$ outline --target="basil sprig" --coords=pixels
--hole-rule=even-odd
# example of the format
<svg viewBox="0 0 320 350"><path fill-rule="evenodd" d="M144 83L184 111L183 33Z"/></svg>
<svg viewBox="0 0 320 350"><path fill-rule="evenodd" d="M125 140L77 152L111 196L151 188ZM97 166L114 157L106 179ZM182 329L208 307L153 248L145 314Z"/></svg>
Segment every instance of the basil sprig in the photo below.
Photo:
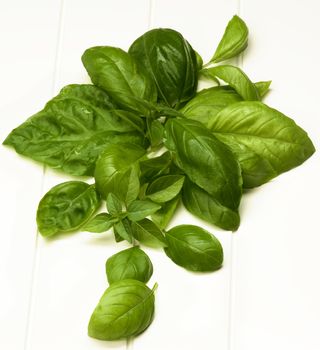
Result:
<svg viewBox="0 0 320 350"><path fill-rule="evenodd" d="M248 45L248 28L241 18L234 16L228 24L223 36L211 60L206 64L181 34L171 29L153 29L135 40L127 52L119 48L107 46L92 47L83 52L82 61L93 84L68 85L41 110L12 131L3 144L13 147L18 153L63 172L77 176L94 176L94 184L78 181L69 181L53 187L40 201L37 213L37 222L40 234L45 237L54 237L61 233L79 230L100 234L112 230L116 242L125 241L134 246L115 254L106 261L106 272L109 285L93 312L88 327L89 336L104 340L116 340L138 335L150 325L154 316L155 287L151 290L146 284L152 276L154 266L142 247L161 248L172 261L183 268L196 272L215 271L223 266L223 248L215 236L198 226L184 224L166 229L182 203L187 210L199 218L224 230L236 231L240 224L239 208L244 189L259 186L306 161L316 151L306 132L290 118L261 102L270 87L271 81L252 82L242 69L231 64L218 64L241 54ZM197 92L198 82L201 78L213 83L211 87ZM97 213L104 199L105 205L101 212Z"/></svg>

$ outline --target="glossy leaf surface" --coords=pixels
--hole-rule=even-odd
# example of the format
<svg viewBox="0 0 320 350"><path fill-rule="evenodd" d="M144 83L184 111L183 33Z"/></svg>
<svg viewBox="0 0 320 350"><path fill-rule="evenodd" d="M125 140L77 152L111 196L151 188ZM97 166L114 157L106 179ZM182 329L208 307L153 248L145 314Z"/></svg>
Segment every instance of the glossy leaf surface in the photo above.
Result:
<svg viewBox="0 0 320 350"><path fill-rule="evenodd" d="M159 210L161 206L160 205L149 200L135 200L129 204L127 212L128 218L133 221L137 221L141 220Z"/></svg>
<svg viewBox="0 0 320 350"><path fill-rule="evenodd" d="M136 222L132 222L133 235L140 243L146 246L153 247L162 247L166 246L166 241L165 237L162 232L156 224L152 221L146 218L144 219Z"/></svg>
<svg viewBox="0 0 320 350"><path fill-rule="evenodd" d="M76 181L70 181L59 184L48 191L40 201L37 212L37 222L39 231L41 235L46 237L53 236L59 233L74 231L82 226L92 215L96 211L100 205L100 197L95 188L95 185L90 185L84 182Z"/></svg>
<svg viewBox="0 0 320 350"><path fill-rule="evenodd" d="M90 337L102 340L112 340L123 339L140 334L149 326L152 321L154 312L154 292L148 288L145 284L138 280L123 280L113 283L105 292L101 298L91 317L88 327L88 333Z"/></svg>
<svg viewBox="0 0 320 350"><path fill-rule="evenodd" d="M180 225L169 230L166 234L167 243L168 245L165 251L168 257L178 265L192 271L200 271L202 272L218 270L222 265L223 259L223 250L219 241L211 234L205 230L197 226L191 225Z"/></svg>
<svg viewBox="0 0 320 350"><path fill-rule="evenodd" d="M169 201L178 195L182 188L184 181L185 176L179 175L166 175L159 177L151 183L148 187L146 191L146 197L150 199L155 202L160 203L168 202Z"/></svg>
<svg viewBox="0 0 320 350"><path fill-rule="evenodd" d="M109 230L117 221L117 219L113 218L110 214L106 213L100 213L87 222L81 229L84 231L96 233L101 233Z"/></svg>
<svg viewBox="0 0 320 350"><path fill-rule="evenodd" d="M180 195L178 195L178 196L167 202L162 204L161 208L151 216L152 220L162 229L166 228L176 212L180 202Z"/></svg>

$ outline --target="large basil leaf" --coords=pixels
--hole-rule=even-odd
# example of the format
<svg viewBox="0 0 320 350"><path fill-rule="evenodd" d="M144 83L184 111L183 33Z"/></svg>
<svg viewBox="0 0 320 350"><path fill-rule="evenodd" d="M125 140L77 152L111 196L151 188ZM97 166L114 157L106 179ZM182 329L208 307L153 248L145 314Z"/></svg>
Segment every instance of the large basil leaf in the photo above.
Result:
<svg viewBox="0 0 320 350"><path fill-rule="evenodd" d="M110 285L118 281L126 279L131 279L138 280L142 282L147 283L152 275L153 271L153 266L151 261L146 253L138 247L133 247L122 251L110 257L106 262L106 273L108 281Z"/></svg>
<svg viewBox="0 0 320 350"><path fill-rule="evenodd" d="M219 139L230 147L238 158L242 168L242 174L244 181L244 187L248 188L258 186L266 182L272 178L301 164L313 154L315 149L306 132L294 123L295 122L278 111L267 106L260 102L240 102L227 107L218 114L215 118L211 120L210 128Z"/></svg>
<svg viewBox="0 0 320 350"><path fill-rule="evenodd" d="M119 145L110 145L100 157L96 163L95 176L97 188L105 199L109 193L113 193L121 200L128 203L136 199L139 193L139 160L144 156L146 151L142 148L133 144L123 144Z"/></svg>
<svg viewBox="0 0 320 350"><path fill-rule="evenodd" d="M225 230L234 231L238 229L240 222L240 217L238 212L230 209L224 206L211 195L193 183L187 178L186 178L182 193L182 197L183 203L186 209L190 212L196 216Z"/></svg>
<svg viewBox="0 0 320 350"><path fill-rule="evenodd" d="M156 88L153 82L145 73L143 69L139 67L131 56L120 48L105 46L98 46L87 49L82 56L82 61L93 83L106 91L113 99L117 104L123 108L137 112L143 115L148 115L153 108L150 103L156 102L157 98Z"/></svg>
<svg viewBox="0 0 320 350"><path fill-rule="evenodd" d="M108 95L100 89L92 85L71 85L62 89L58 96L48 102L44 109L36 114L10 133L4 142L5 145L13 146L17 152L21 154L73 175L93 175L96 160L100 153L111 143L128 142L144 145L145 141L143 134L143 121L138 116L126 111L111 109L113 105Z"/></svg>
<svg viewBox="0 0 320 350"><path fill-rule="evenodd" d="M160 177L155 180L147 187L146 192L146 197L157 203L162 203L167 202L171 200L178 195L182 188L184 181L185 176L179 175L165 175Z"/></svg>
<svg viewBox="0 0 320 350"><path fill-rule="evenodd" d="M197 226L191 225L180 225L169 230L166 234L167 244L167 248L165 248L165 252L170 259L178 265L192 271L200 271L202 272L218 270L221 266L223 261L223 250L221 245L217 238L205 230Z"/></svg>
<svg viewBox="0 0 320 350"><path fill-rule="evenodd" d="M42 236L48 237L60 233L74 231L83 225L92 215L98 208L100 204L100 198L95 188L95 185L90 185L84 182L78 181L68 181L60 184L50 189L40 201L37 212L37 223L39 231Z"/></svg>
<svg viewBox="0 0 320 350"><path fill-rule="evenodd" d="M224 81L230 85L244 100L260 100L259 92L255 85L241 69L237 67L230 65L222 65L206 69L208 75L211 75L220 79Z"/></svg>
<svg viewBox="0 0 320 350"><path fill-rule="evenodd" d="M100 213L87 222L81 229L84 231L96 233L101 233L109 230L118 220L111 215L107 213Z"/></svg>
<svg viewBox="0 0 320 350"><path fill-rule="evenodd" d="M183 107L181 111L186 118L196 120L207 126L212 118L214 118L216 114L230 104L244 100L236 93L234 89L226 86L219 86L206 89L202 90Z"/></svg>
<svg viewBox="0 0 320 350"><path fill-rule="evenodd" d="M141 175L141 179L143 183L148 182L154 178L158 176L168 172L168 169L172 161L170 152L165 152L160 156L141 161L140 163Z"/></svg>
<svg viewBox="0 0 320 350"><path fill-rule="evenodd" d="M167 139L166 144L169 150L173 152L175 161L179 168L181 168L192 181L212 195L222 205L234 210L238 208L240 201L242 190L242 185L241 170L238 162L231 151L200 123L193 120L185 119L170 119L166 125L166 131Z"/></svg>
<svg viewBox="0 0 320 350"><path fill-rule="evenodd" d="M177 107L181 104L189 100L196 92L198 71L197 66L197 60L195 52L187 41L183 37L180 33L171 29L154 29L147 32L136 40L131 46L128 52L148 71L149 75L153 80L157 88L158 94L158 100L172 107Z"/></svg>
<svg viewBox="0 0 320 350"><path fill-rule="evenodd" d="M166 241L164 236L162 232L156 224L152 221L146 218L144 219L136 222L132 222L132 226L133 234L134 238L138 240L141 243L146 246L153 247L165 247L166 245Z"/></svg>
<svg viewBox="0 0 320 350"><path fill-rule="evenodd" d="M127 279L119 281L114 283L105 291L93 313L89 322L88 329L89 336L101 340L112 340L123 339L140 334L149 326L152 321L154 312L154 291L149 289L145 284L139 281Z"/></svg>
<svg viewBox="0 0 320 350"><path fill-rule="evenodd" d="M128 218L133 221L137 221L141 220L159 210L161 206L160 205L149 200L135 200L129 204L127 212Z"/></svg>
<svg viewBox="0 0 320 350"><path fill-rule="evenodd" d="M180 202L180 195L177 196L171 200L165 203L163 203L161 209L160 209L151 216L152 220L162 229L165 229L174 215L177 209Z"/></svg>
<svg viewBox="0 0 320 350"><path fill-rule="evenodd" d="M211 62L217 63L236 56L246 49L248 41L248 29L245 23L239 16L235 15L229 22L226 28L223 36L216 50Z"/></svg>

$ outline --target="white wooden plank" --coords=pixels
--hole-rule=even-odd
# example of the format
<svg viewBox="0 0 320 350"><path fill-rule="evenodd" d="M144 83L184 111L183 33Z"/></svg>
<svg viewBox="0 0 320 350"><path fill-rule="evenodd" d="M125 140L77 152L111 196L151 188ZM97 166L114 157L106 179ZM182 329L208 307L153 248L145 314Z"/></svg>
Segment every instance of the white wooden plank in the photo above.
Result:
<svg viewBox="0 0 320 350"><path fill-rule="evenodd" d="M15 154L13 150L2 146L0 150L1 167L0 178L0 187L1 199L0 204L1 220L0 255L0 330L0 348L8 350L23 349L27 324L36 234L35 214L40 195L43 171L42 166L29 161ZM49 1L31 0L27 2L19 0L1 2L0 21L1 44L0 71L1 78L0 93L1 97L0 108L1 121L0 138L2 142L9 132L42 107L51 94L59 12L59 1Z"/></svg>
<svg viewBox="0 0 320 350"><path fill-rule="evenodd" d="M203 227L217 236L224 247L225 259L224 267L215 273L205 274L199 274L191 273L177 266L160 251L147 251L155 265L152 281L157 281L159 285L156 295L156 310L155 319L149 329L130 344L130 349L138 350L151 349L156 350L165 349L172 350L179 349L190 350L199 349L204 350L215 349L224 350L228 348L229 321L229 306L231 251L231 233L219 231L192 216L183 209L176 218L171 226L185 223L198 225ZM168 27L180 31L197 51L203 56L205 62L210 59L224 31L226 24L237 11L237 1L231 1L225 2L208 0L190 1L181 1L157 0L153 2L152 27Z"/></svg>
<svg viewBox="0 0 320 350"><path fill-rule="evenodd" d="M234 274L233 322L231 350L304 349L316 350L320 348L319 325L320 304L319 300L320 288L319 274L320 258L318 251L320 243L318 224L319 209L318 200L320 193L319 180L320 158L316 153L306 164L245 195L242 217L242 225L236 236ZM318 105L318 84L320 72L317 66L320 58L319 41L320 27L318 17L320 6L319 1L275 1L259 2L252 0L241 0L241 12L251 31L249 49L244 58L244 69L254 80L273 79L272 90L267 99L267 103L295 119L297 123L307 130L318 149L320 125L317 115Z"/></svg>
<svg viewBox="0 0 320 350"><path fill-rule="evenodd" d="M109 233L97 236L89 233L81 233L70 235L65 235L49 241L39 238L39 251L37 261L35 290L30 329L29 350L52 349L76 349L80 350L113 348L126 349L126 341L110 342L103 342L92 339L87 336L87 325L91 314L107 285L105 274L105 262L108 257L127 246L126 243L116 244L110 231ZM63 20L63 28L59 53L59 66L57 70L56 93L65 84L87 82L88 78L80 60L82 53L86 48L96 45L113 45L127 49L134 38L147 29L148 19L148 0L134 1L107 1L97 0L91 1L65 0ZM68 181L70 177L56 174L48 170L45 178L44 193L59 182Z"/></svg>

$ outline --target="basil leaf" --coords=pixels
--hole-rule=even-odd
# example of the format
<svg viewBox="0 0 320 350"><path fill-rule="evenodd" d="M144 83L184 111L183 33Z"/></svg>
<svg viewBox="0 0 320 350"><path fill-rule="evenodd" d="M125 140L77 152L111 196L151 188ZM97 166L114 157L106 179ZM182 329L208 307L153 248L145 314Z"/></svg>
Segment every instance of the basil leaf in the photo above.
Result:
<svg viewBox="0 0 320 350"><path fill-rule="evenodd" d="M153 120L150 126L149 133L150 133L150 137L151 147L156 147L160 145L162 143L163 139L164 131L164 127L162 123L158 120Z"/></svg>
<svg viewBox="0 0 320 350"><path fill-rule="evenodd" d="M183 37L180 33L171 29L154 29L147 32L136 40L131 46L128 53L135 58L147 71L157 87L158 95L158 101L162 102L171 107L177 107L184 102L188 101L196 93L197 83L197 60L195 52L187 41Z"/></svg>
<svg viewBox="0 0 320 350"><path fill-rule="evenodd" d="M145 284L139 281L127 279L119 281L112 284L105 292L101 298L90 319L88 327L88 333L90 337L102 340L113 340L122 339L137 335L144 331L148 327L152 321L154 312L154 291L149 289Z"/></svg>
<svg viewBox="0 0 320 350"><path fill-rule="evenodd" d="M212 196L208 193L196 185L187 178L186 178L182 193L182 197L183 203L186 209L194 215L200 218L225 230L235 231L238 229L240 222L240 217L238 212L230 209L224 206Z"/></svg>
<svg viewBox="0 0 320 350"><path fill-rule="evenodd" d="M241 69L237 67L230 65L222 65L206 69L207 73L224 81L230 85L244 100L260 100L259 92L255 85Z"/></svg>
<svg viewBox="0 0 320 350"><path fill-rule="evenodd" d="M136 222L132 222L133 235L136 240L137 240L144 245L150 247L165 247L166 245L166 241L165 237L162 232L157 226L155 223L150 220L146 218L144 219Z"/></svg>
<svg viewBox="0 0 320 350"><path fill-rule="evenodd" d="M229 87L225 86L220 86L202 90L183 107L181 111L186 118L196 120L207 126L212 118L214 118L217 114L219 112L227 106L233 103L242 101L243 100L234 90Z"/></svg>
<svg viewBox="0 0 320 350"><path fill-rule="evenodd" d="M101 233L109 230L118 220L118 219L107 213L100 213L88 221L82 228L83 231L91 232L96 233Z"/></svg>
<svg viewBox="0 0 320 350"><path fill-rule="evenodd" d="M178 196L167 202L163 204L162 205L161 209L160 209L151 216L152 220L162 229L165 229L168 225L175 213L178 207L180 200L180 195L178 195Z"/></svg>
<svg viewBox="0 0 320 350"><path fill-rule="evenodd" d="M108 46L98 46L87 49L82 56L82 61L93 83L107 92L120 107L148 116L153 108L149 102L156 102L157 96L156 87L150 78L145 74L143 69L139 68L134 59L122 49Z"/></svg>
<svg viewBox="0 0 320 350"><path fill-rule="evenodd" d="M240 102L227 107L218 114L215 118L211 120L210 128L219 139L230 147L238 158L242 168L242 174L244 181L244 187L249 188L261 185L276 176L301 164L313 154L315 149L306 132L294 123L295 122L278 111L267 106L260 102Z"/></svg>
<svg viewBox="0 0 320 350"><path fill-rule="evenodd" d="M203 60L201 56L198 52L194 50L196 56L197 68L199 72L202 68L203 64Z"/></svg>
<svg viewBox="0 0 320 350"><path fill-rule="evenodd" d="M163 203L169 201L178 195L182 188L184 181L185 176L177 175L166 175L158 178L151 183L148 187L146 191L146 197L157 203Z"/></svg>
<svg viewBox="0 0 320 350"><path fill-rule="evenodd" d="M43 237L53 236L59 233L74 231L81 227L91 216L96 211L100 205L100 198L95 188L95 185L90 185L84 182L78 181L68 181L70 182L65 182L51 188L40 201L37 211L37 223L39 231Z"/></svg>
<svg viewBox="0 0 320 350"><path fill-rule="evenodd" d="M159 210L161 206L160 205L149 200L136 200L132 202L131 202L128 207L127 214L128 218L133 221L137 221L141 220Z"/></svg>
<svg viewBox="0 0 320 350"><path fill-rule="evenodd" d="M97 188L105 199L110 192L115 194L118 198L126 203L129 203L135 199L136 199L139 193L139 167L138 162L145 154L145 150L137 145L131 144L121 144L121 146L117 145L110 145L100 157L96 163L95 176Z"/></svg>
<svg viewBox="0 0 320 350"><path fill-rule="evenodd" d="M116 242L119 243L117 242L121 242L125 240L125 239L121 237L117 231L116 227L114 225L113 227L114 237Z"/></svg>
<svg viewBox="0 0 320 350"><path fill-rule="evenodd" d="M269 90L270 86L272 82L271 80L269 81L264 81L256 82L255 85L258 91L260 96L263 97L266 95Z"/></svg>
<svg viewBox="0 0 320 350"><path fill-rule="evenodd" d="M217 48L213 57L209 62L217 63L236 56L246 49L248 41L248 29L245 23L239 16L235 15L229 22L226 28L223 36Z"/></svg>
<svg viewBox="0 0 320 350"><path fill-rule="evenodd" d="M158 176L168 172L169 167L171 163L171 156L170 152L165 152L160 156L148 159L140 162L141 175L140 176L142 182L144 183Z"/></svg>
<svg viewBox="0 0 320 350"><path fill-rule="evenodd" d="M151 277L153 272L153 266L151 261L146 253L138 247L133 247L122 251L110 257L106 262L106 273L108 281L110 285L118 281L128 279L138 280L142 282L147 283Z"/></svg>
<svg viewBox="0 0 320 350"><path fill-rule="evenodd" d="M111 143L127 142L136 143L144 147L145 138L138 130L143 130L143 122L140 118L129 112L109 109L112 105L107 94L98 88L91 85L72 85L64 88L59 95L49 102L44 109L30 118L24 123L10 133L4 142L5 145L13 146L16 152L60 170L73 175L93 175L95 163L100 153Z"/></svg>
<svg viewBox="0 0 320 350"><path fill-rule="evenodd" d="M109 193L107 197L106 204L108 211L111 215L118 216L122 213L122 204L118 197L112 193Z"/></svg>
<svg viewBox="0 0 320 350"><path fill-rule="evenodd" d="M166 237L168 246L165 250L165 252L170 259L178 265L192 271L199 271L203 272L210 271L214 271L218 269L222 266L223 258L223 250L221 245L217 238L205 230L197 226L189 225L180 225L171 229L166 233Z"/></svg>
<svg viewBox="0 0 320 350"><path fill-rule="evenodd" d="M190 179L199 186L215 197L222 205L234 210L238 208L241 199L242 185L241 170L238 162L231 151L208 130L201 124L195 121L186 119L170 119L166 124L166 131L167 139L166 146L173 152L175 161L179 168L181 168Z"/></svg>
<svg viewBox="0 0 320 350"><path fill-rule="evenodd" d="M127 240L130 243L134 242L133 241L133 235L130 221L126 218L123 218L125 219L119 221L114 224L114 227L116 231L116 234L121 237L123 240Z"/></svg>

